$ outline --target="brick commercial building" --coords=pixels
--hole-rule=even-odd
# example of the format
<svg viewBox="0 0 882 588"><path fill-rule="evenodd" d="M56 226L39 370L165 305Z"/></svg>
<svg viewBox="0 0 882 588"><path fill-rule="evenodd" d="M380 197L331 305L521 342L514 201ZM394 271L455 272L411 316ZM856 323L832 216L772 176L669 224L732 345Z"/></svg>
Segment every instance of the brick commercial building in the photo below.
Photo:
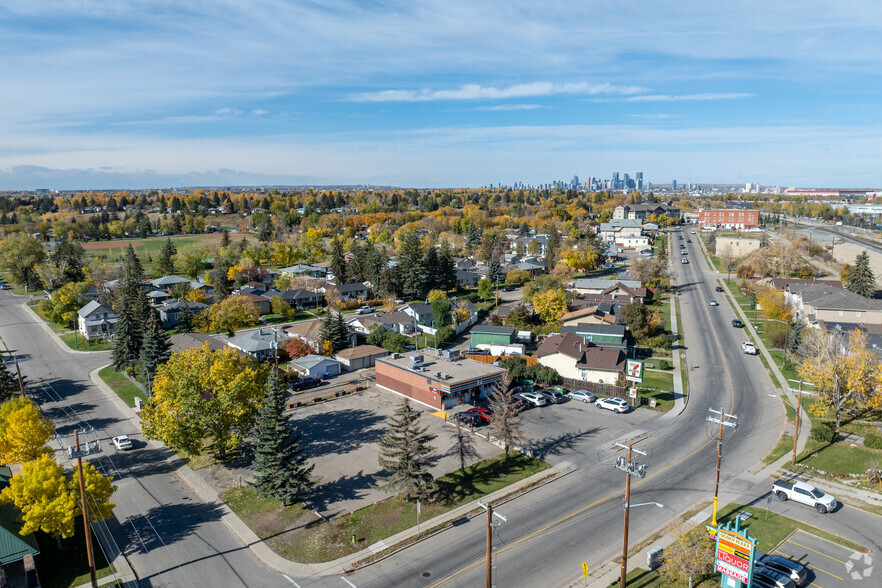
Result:
<svg viewBox="0 0 882 588"><path fill-rule="evenodd" d="M404 354L394 354L389 357L376 359L376 384L383 388L400 394L422 404L439 410L450 408L464 402L472 403L481 397L489 396L502 379L504 369L462 357L456 349L438 353L434 350L423 350Z"/></svg>
<svg viewBox="0 0 882 588"><path fill-rule="evenodd" d="M729 209L709 209L709 210L699 210L699 222L702 227L728 229L745 229L758 227L759 223L759 210Z"/></svg>

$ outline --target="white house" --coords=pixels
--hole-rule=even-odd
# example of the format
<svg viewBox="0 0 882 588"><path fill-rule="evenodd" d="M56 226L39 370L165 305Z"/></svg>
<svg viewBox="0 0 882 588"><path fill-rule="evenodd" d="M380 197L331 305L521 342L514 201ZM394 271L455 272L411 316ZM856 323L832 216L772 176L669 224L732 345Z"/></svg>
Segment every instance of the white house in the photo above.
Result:
<svg viewBox="0 0 882 588"><path fill-rule="evenodd" d="M317 378L321 378L326 374L333 376L341 374L341 363L333 358L311 354L300 358L295 359L290 362L290 369L299 373Z"/></svg>
<svg viewBox="0 0 882 588"><path fill-rule="evenodd" d="M85 339L104 338L112 336L115 332L118 317L112 309L98 302L93 300L83 307L78 312L78 329Z"/></svg>

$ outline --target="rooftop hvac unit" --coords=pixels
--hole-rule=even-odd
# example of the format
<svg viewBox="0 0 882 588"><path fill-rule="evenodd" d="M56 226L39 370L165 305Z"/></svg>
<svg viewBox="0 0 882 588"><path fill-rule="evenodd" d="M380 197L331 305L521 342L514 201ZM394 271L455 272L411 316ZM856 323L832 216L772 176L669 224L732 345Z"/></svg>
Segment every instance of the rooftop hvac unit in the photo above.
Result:
<svg viewBox="0 0 882 588"><path fill-rule="evenodd" d="M412 369L422 365L424 361L424 358L422 354L415 354L410 356L410 360L409 365Z"/></svg>
<svg viewBox="0 0 882 588"><path fill-rule="evenodd" d="M435 378L440 379L442 378L442 374L440 371L436 371L435 374Z"/></svg>
<svg viewBox="0 0 882 588"><path fill-rule="evenodd" d="M457 349L449 349L443 351L443 356L445 360L450 361L454 361L460 358L460 351Z"/></svg>
<svg viewBox="0 0 882 588"><path fill-rule="evenodd" d="M392 353L391 355L391 359L395 360L400 358L401 357L399 353Z"/></svg>

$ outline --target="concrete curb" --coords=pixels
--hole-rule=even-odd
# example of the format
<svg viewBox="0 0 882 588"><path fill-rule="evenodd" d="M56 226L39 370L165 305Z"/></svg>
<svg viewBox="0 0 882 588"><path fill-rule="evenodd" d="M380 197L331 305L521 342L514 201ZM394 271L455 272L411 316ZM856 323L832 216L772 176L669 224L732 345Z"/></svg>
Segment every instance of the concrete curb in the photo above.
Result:
<svg viewBox="0 0 882 588"><path fill-rule="evenodd" d="M332 561L318 564L306 564L289 561L274 552L237 516L208 484L181 460L175 452L158 442L149 440L150 446L162 452L175 473L185 482L202 501L215 507L220 514L221 519L243 542L263 564L281 573L297 577L306 577L344 574L352 571L359 561L389 549L395 549L396 545L418 534L415 528L408 529L363 550ZM574 470L571 464L563 463L523 480L515 487L506 487L483 497L482 501L498 502L513 494L519 493L549 482ZM122 401L97 374L104 366L90 372L90 378L129 419L137 430L141 431L141 419L137 412ZM427 529L462 518L479 507L476 501L424 522Z"/></svg>
<svg viewBox="0 0 882 588"><path fill-rule="evenodd" d="M104 353L107 351L81 351L72 349L65 343L61 339L49 326L44 319L37 314L27 303L27 301L21 304L21 306L34 317L35 321L42 326L43 329L52 336L52 338L63 351L73 354L87 354Z"/></svg>

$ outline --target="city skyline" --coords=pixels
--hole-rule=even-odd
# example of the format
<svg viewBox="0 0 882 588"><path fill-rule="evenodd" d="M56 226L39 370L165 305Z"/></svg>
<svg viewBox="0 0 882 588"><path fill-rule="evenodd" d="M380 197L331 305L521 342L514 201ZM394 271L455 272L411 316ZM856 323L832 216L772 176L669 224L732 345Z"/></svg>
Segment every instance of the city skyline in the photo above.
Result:
<svg viewBox="0 0 882 588"><path fill-rule="evenodd" d="M591 5L451 2L411 5L353 2L299 4L270 0L256 5L179 3L146 7L133 2L30 3L5 7L0 23L4 38L2 66L0 189L88 189L226 185L359 184L429 187L479 187L510 177L534 186L574 175L610 178L606 170L640 170L653 183L754 183L783 186L863 187L877 185L873 162L882 146L877 104L882 7L878 3L748 2L729 7L695 2Z"/></svg>

